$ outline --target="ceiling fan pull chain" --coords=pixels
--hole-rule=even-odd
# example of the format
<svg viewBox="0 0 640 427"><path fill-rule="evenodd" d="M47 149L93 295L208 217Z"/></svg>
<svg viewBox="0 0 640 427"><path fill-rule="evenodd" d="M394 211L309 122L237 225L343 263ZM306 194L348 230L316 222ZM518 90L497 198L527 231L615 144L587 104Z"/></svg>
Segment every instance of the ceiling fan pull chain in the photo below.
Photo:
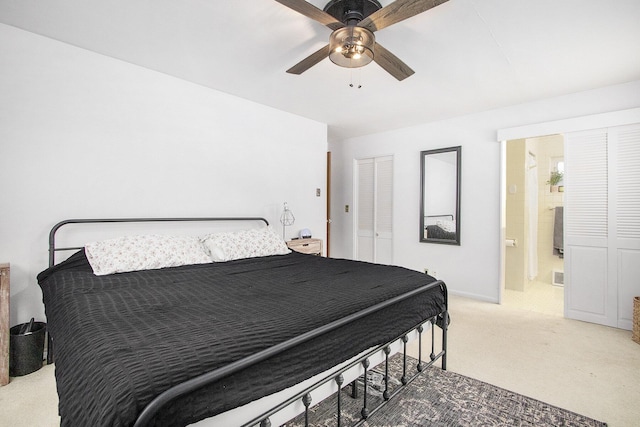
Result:
<svg viewBox="0 0 640 427"><path fill-rule="evenodd" d="M353 74L354 70L352 68L350 71L350 82L349 87L353 88L355 87L353 81ZM357 69L358 75L359 79L358 77L359 82L357 86L357 89L361 89L362 88L361 79L361 69Z"/></svg>

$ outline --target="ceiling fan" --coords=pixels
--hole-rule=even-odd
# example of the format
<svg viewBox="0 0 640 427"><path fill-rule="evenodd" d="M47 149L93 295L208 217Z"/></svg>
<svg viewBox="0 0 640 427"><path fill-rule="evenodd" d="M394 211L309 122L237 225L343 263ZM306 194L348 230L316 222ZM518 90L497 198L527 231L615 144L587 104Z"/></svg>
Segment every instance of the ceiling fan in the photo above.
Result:
<svg viewBox="0 0 640 427"><path fill-rule="evenodd" d="M415 73L413 70L392 53L375 41L374 32L426 11L449 0L397 0L384 7L376 0L331 0L322 10L304 0L275 0L278 2L332 29L329 44L320 49L289 69L286 73L301 74L327 57L337 65L349 68L361 67L374 61L398 80L401 81Z"/></svg>

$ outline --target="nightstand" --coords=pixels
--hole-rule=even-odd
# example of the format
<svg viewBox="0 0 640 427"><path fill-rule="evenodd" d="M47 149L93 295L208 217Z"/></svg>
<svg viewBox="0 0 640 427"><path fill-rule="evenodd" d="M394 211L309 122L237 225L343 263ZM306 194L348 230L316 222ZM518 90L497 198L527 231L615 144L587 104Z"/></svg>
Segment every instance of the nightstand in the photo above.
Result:
<svg viewBox="0 0 640 427"><path fill-rule="evenodd" d="M289 248L294 251L307 254L311 254L319 256L322 256L323 252L323 243L322 239L310 238L306 238L302 239L299 239L287 241L286 243Z"/></svg>

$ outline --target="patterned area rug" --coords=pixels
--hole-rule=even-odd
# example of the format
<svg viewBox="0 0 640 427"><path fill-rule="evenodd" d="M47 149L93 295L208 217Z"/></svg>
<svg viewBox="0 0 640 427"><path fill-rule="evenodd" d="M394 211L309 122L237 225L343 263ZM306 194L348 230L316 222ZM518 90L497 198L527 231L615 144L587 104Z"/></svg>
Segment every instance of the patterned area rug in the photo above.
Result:
<svg viewBox="0 0 640 427"><path fill-rule="evenodd" d="M606 426L606 424L592 419L504 389L433 366L425 370L420 376L397 395L385 406L369 417L363 425L372 427L429 426L524 426L547 427L570 426L575 427L590 426ZM336 404L337 398L334 396L310 408L309 422L311 426L337 426ZM362 384L360 384L360 397L354 400L350 395L351 386L345 387L342 392L342 425L351 425L360 419L360 410L362 406ZM369 379L368 407L373 409L381 400L381 394L383 374L372 372ZM402 358L399 354L390 359L390 378L400 378ZM304 418L300 416L285 426L296 427L304 425ZM408 357L409 373L415 372L416 360ZM399 381L393 380L391 388L401 387Z"/></svg>

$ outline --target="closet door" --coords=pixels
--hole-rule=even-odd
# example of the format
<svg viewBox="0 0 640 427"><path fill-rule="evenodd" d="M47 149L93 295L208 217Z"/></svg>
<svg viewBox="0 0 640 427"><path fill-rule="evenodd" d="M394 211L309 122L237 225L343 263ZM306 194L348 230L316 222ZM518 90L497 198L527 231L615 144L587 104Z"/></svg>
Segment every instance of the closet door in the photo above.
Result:
<svg viewBox="0 0 640 427"><path fill-rule="evenodd" d="M617 275L618 328L632 329L633 321L633 297L640 295L640 124L615 128L610 131L610 140L615 141L612 164L613 168L610 174L614 187L611 191L610 204L615 204L615 222L614 226L615 239L614 246L616 253L613 267Z"/></svg>
<svg viewBox="0 0 640 427"><path fill-rule="evenodd" d="M610 276L609 261L608 165L608 131L600 130L574 133L567 135L565 147L565 196L564 243L565 265L565 316L571 318L615 327L617 304L615 283Z"/></svg>
<svg viewBox="0 0 640 427"><path fill-rule="evenodd" d="M631 330L632 322L632 303L634 295L640 294L640 167L640 125L627 126L568 134L565 155L566 165L565 226L564 235L565 257L565 309L567 317Z"/></svg>
<svg viewBox="0 0 640 427"><path fill-rule="evenodd" d="M385 264L392 264L393 260L393 243L392 222L393 200L393 157L375 158L376 172L376 192L375 221L375 262Z"/></svg>
<svg viewBox="0 0 640 427"><path fill-rule="evenodd" d="M375 182L374 159L363 159L357 161L356 172L356 197L355 214L356 224L355 228L356 232L356 238L354 252L354 258L361 261L374 262L374 237L375 229L374 225L375 197Z"/></svg>
<svg viewBox="0 0 640 427"><path fill-rule="evenodd" d="M355 214L356 222L355 250L354 258L358 260L387 264L392 264L392 248L393 244L392 221L393 199L393 158L389 156L375 158L363 159L356 161L356 210Z"/></svg>

